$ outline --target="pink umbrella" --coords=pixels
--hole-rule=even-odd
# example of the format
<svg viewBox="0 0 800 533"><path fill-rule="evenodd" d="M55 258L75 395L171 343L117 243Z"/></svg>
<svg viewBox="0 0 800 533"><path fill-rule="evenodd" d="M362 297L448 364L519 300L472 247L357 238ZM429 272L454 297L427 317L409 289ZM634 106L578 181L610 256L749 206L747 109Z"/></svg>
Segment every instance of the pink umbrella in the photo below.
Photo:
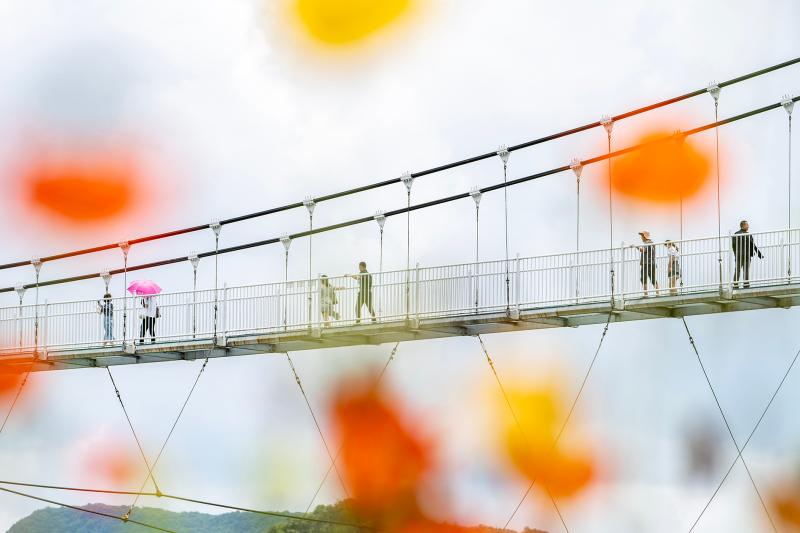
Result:
<svg viewBox="0 0 800 533"><path fill-rule="evenodd" d="M158 294L162 291L161 287L151 280L139 280L131 282L127 290L134 295L153 295Z"/></svg>

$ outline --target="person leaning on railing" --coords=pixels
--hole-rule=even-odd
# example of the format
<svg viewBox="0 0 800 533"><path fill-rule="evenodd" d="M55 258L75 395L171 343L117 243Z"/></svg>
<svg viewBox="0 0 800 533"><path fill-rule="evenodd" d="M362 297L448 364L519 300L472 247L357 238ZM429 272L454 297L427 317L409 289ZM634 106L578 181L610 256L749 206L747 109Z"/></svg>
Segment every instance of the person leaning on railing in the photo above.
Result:
<svg viewBox="0 0 800 533"><path fill-rule="evenodd" d="M749 224L747 220L740 221L740 230L735 233L732 237L732 248L735 258L734 285L738 290L740 277L744 277L744 288L750 288L749 275L751 260L754 255L757 255L759 259L763 259L763 254L757 247L752 236L748 233L749 229Z"/></svg>

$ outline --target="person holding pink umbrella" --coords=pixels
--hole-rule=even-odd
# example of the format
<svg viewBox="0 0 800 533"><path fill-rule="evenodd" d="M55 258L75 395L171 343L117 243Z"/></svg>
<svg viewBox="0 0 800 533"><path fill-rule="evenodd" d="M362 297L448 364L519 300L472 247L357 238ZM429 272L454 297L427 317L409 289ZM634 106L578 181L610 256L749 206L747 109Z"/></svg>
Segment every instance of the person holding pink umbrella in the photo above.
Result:
<svg viewBox="0 0 800 533"><path fill-rule="evenodd" d="M160 316L160 310L157 304L156 295L160 293L162 289L155 282L148 280L138 280L131 283L128 288L128 291L135 296L141 296L140 302L141 308L141 318L140 337L139 342L144 343L146 333L150 332L151 343L155 343L156 337L156 321Z"/></svg>

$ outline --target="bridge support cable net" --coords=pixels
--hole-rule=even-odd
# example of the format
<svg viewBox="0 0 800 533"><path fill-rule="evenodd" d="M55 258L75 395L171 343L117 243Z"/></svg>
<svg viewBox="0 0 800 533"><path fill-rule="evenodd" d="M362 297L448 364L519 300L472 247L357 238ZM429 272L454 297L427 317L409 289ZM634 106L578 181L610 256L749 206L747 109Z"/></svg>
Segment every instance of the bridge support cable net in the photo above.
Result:
<svg viewBox="0 0 800 533"><path fill-rule="evenodd" d="M719 289L721 293L723 289L723 270L722 247L721 220L721 198L720 185L721 177L719 150L719 128L714 128L715 132L715 157L716 161L715 165L716 171L716 210L718 230L718 259L719 281ZM713 97L714 105L715 123L719 122L719 101L721 90L720 86L712 83L706 90Z"/></svg>
<svg viewBox="0 0 800 533"><path fill-rule="evenodd" d="M613 252L614 246L613 223L613 195L611 159L612 161L612 134L614 123L614 118L605 115L600 122L603 126L607 135L607 158L608 190L609 235L609 258L610 280L610 290L612 305L614 301L615 291L615 280L614 257Z"/></svg>
<svg viewBox="0 0 800 533"><path fill-rule="evenodd" d="M372 526L363 524L309 517L303 515L261 510L248 508L171 494L160 494L161 498L191 503L216 508L300 521L349 527L354 529L373 530ZM52 485L20 482L16 481L0 480L0 485L22 486L60 491L118 495L136 495L144 497L155 497L160 495L152 492L140 492ZM0 487L4 491L81 511L97 514L93 511L60 503L31 495L14 491ZM103 516L149 527L162 531L173 532L130 519L126 519L112 515L100 514Z"/></svg>
<svg viewBox="0 0 800 533"><path fill-rule="evenodd" d="M112 374L110 370L110 367L106 366L107 372L116 395L136 443L139 451L148 471L148 479L152 480L156 492L159 493L160 491L155 478L153 474L152 469L144 451L139 438L134 428L133 424Z"/></svg>
<svg viewBox="0 0 800 533"><path fill-rule="evenodd" d="M211 257L215 255L237 252L253 248L275 244L279 242L289 242L293 239L333 231L360 224L373 220L374 216L367 216L322 227L295 233L204 252L195 255L200 258ZM777 109L783 107L780 101L711 123L696 127L680 133L683 138ZM515 186L570 170L571 165L565 165L481 188L480 193L485 193ZM674 135L624 148L580 161L581 165L585 166L605 161L661 143L675 141ZM385 212L383 216L388 217L406 214L408 218L410 212L437 206L470 197L470 192L465 192ZM122 269L101 273L99 272L40 282L41 287L69 283L97 278L104 274L114 275L123 273ZM190 255L126 267L129 272L164 266L189 261ZM1 287L0 293L12 292L16 287ZM22 288L33 288L34 284L25 284ZM792 102L800 101L800 96L792 98Z"/></svg>
<svg viewBox="0 0 800 533"><path fill-rule="evenodd" d="M488 364L496 380L505 402L520 433L526 443L531 444L524 429L517 416L504 387L491 357L480 334L476 335ZM549 498L566 532L569 533L569 529L555 499L548 487L544 486Z"/></svg>
<svg viewBox="0 0 800 533"><path fill-rule="evenodd" d="M792 138L792 114L794 106L794 102L789 95L785 95L781 103L788 115L788 165L787 186L788 205L787 228L791 233L792 223ZM791 281L792 263L791 247L788 254L787 275L787 281Z"/></svg>
<svg viewBox="0 0 800 533"><path fill-rule="evenodd" d="M800 350L798 350L781 378L769 400L763 409L759 417L737 455L731 463L710 497L705 504L697 517L693 523L689 531L693 531L703 516L714 500L735 466L740 459L742 459L742 454L747 447L752 438L760 426L765 416L771 407L800 356Z"/></svg>
<svg viewBox="0 0 800 533"><path fill-rule="evenodd" d="M377 211L373 218L378 225L379 229L379 280L383 278L383 254L384 232L384 227L386 218L382 211ZM379 291L377 304L378 308L378 316L383 317L382 295Z"/></svg>
<svg viewBox="0 0 800 533"><path fill-rule="evenodd" d="M573 158L570 164L570 166L576 178L576 209L575 240L575 250L576 254L574 263L577 268L578 255L580 251L580 229L581 187L581 178L583 166L578 158ZM580 293L579 286L580 272L576 267L575 270L574 276L575 288L575 298L577 304Z"/></svg>
<svg viewBox="0 0 800 533"><path fill-rule="evenodd" d="M329 446L313 409L291 358L289 352L286 352L287 359L295 380L307 406L323 445L330 461L338 477L346 496L350 498L349 492L342 475L335 463L335 459L330 450Z"/></svg>
<svg viewBox="0 0 800 533"><path fill-rule="evenodd" d="M687 100L705 93L707 89L703 88L613 116L611 120L618 121ZM509 152L523 149L583 132L601 126L600 122L590 123L521 143L507 148ZM311 199L317 203L344 197L399 183L401 179L396 178L380 181L338 192L313 198ZM800 63L800 57L793 59L736 77L718 84L721 88L733 85L789 67ZM496 152L482 154L409 174L414 178L430 175L494 157ZM289 204L218 221L222 225L226 225L262 217L297 208L303 207L303 201ZM199 225L131 239L127 243L138 244L201 231L210 227L207 223ZM49 262L114 249L119 244L106 244L83 249L42 257L41 262ZM0 270L21 267L30 264L29 260L0 264Z"/></svg>
<svg viewBox="0 0 800 533"><path fill-rule="evenodd" d="M588 366L578 390L566 417L559 430L554 441L551 449L555 449L559 442L561 437L571 418L578 402L582 394L602 347L608 331L613 311L610 311L606 321L596 350ZM519 510L533 488L537 480L533 479L529 485L508 519L503 528L507 529Z"/></svg>
<svg viewBox="0 0 800 533"><path fill-rule="evenodd" d="M211 350L209 350L205 359L170 429L157 454L151 466L148 467L148 473L141 485L138 492L141 493L146 485L148 480L152 475L162 456L164 451L180 420L186 408L209 361L209 357ZM136 494L133 502L129 507L128 516L132 513L139 499L139 494ZM161 492L157 485L155 496L161 496Z"/></svg>
<svg viewBox="0 0 800 533"><path fill-rule="evenodd" d="M147 523L98 511L68 504L22 492L2 487L0 487L0 491L24 497L46 503L98 516L138 525L150 529L170 533L177 533L175 531L163 528ZM31 484L30 486L36 486Z"/></svg>
<svg viewBox="0 0 800 533"><path fill-rule="evenodd" d="M405 278L405 304L406 320L409 320L410 312L410 227L411 201L411 191L414 179L412 175L408 172L406 172L401 179L407 191L406 225L407 227L407 256Z"/></svg>
<svg viewBox="0 0 800 533"><path fill-rule="evenodd" d="M336 453L333 458L324 475L305 510L305 515L308 515L331 472L336 468L336 464L341 454L343 447L343 443L340 443ZM384 365L376 378L373 388L377 390L384 376L389 365L394 359L400 343L398 341L393 348Z"/></svg>
<svg viewBox="0 0 800 533"><path fill-rule="evenodd" d="M508 198L507 191L508 187L507 172L507 165L510 155L506 145L502 145L498 148L497 155L501 158L503 165L503 181L504 203L504 228L505 250L505 276L506 298L506 314L510 316L510 285L509 262L509 249L508 226Z"/></svg>
<svg viewBox="0 0 800 533"><path fill-rule="evenodd" d="M765 503L747 463L742 455L742 449L739 445L732 431L732 429L725 414L702 360L694 339L689 329L685 318L681 317L686 332L690 343L695 354L699 365L720 414L733 444L737 452L737 459L741 459L743 465L764 511L772 527L773 531L778 532L770 513ZM696 522L689 531L692 531L698 522Z"/></svg>

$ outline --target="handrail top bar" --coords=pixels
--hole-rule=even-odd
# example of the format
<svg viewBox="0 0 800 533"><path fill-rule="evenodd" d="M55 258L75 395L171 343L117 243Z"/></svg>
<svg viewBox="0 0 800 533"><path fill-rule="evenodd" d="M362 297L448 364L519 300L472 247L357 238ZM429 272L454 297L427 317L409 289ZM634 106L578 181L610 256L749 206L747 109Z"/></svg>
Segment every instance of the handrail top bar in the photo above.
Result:
<svg viewBox="0 0 800 533"><path fill-rule="evenodd" d="M627 245L613 248L602 248L542 255L520 256L518 261L523 261L561 257L565 258L603 254L615 251L623 252L628 249L642 244L640 240ZM221 291L226 289L230 292L258 288L277 287L313 283L319 280L319 276L310 279L306 278L283 281L242 285L229 285L218 290ZM419 267L420 272L427 271L472 267L479 265L504 264L505 258L476 262L467 262ZM104 298L96 298L77 300L53 301L38 304L39 308L70 305L95 304ZM213 297L214 288L203 288L196 291L191 290L159 293L156 297L160 299L167 297L189 296L195 294L209 293ZM721 238L727 240L732 236L726 234L719 237L715 236L670 241L681 246L689 243L714 242ZM754 237L797 233L800 237L800 227L791 229L775 230L747 233ZM374 276L385 276L403 274L407 271L403 268L380 272L369 272ZM1 306L0 311L35 308L36 304ZM113 296L112 302L120 302L140 298L145 295ZM357 273L353 273L327 276L329 280L348 279ZM681 255L685 256L702 255L703 252L688 251L684 254L682 249ZM560 268L569 268L575 265L553 265L547 269ZM213 304L213 299L206 301L199 301L196 305L206 305ZM653 241L652 246L666 245L666 241ZM480 274L480 275L503 274L502 272ZM516 262L518 258L509 258L510 263ZM415 272L418 268L412 267L407 272ZM780 245L780 243L759 245L763 246ZM165 303L159 305L172 305L172 303ZM136 309L135 305L126 309ZM269 296L282 296L277 293ZM344 289L353 289L357 287L347 287ZM594 264L604 264L602 261ZM479 275L475 271L472 275Z"/></svg>

